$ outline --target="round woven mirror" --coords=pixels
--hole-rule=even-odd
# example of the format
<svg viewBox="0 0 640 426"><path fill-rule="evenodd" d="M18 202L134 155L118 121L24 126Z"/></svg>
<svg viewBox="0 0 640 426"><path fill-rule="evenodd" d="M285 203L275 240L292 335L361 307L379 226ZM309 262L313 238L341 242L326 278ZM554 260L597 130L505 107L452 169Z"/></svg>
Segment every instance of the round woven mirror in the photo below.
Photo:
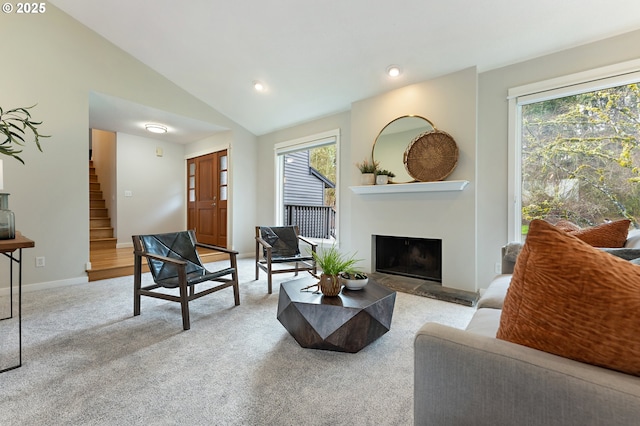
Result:
<svg viewBox="0 0 640 426"><path fill-rule="evenodd" d="M416 180L408 174L403 162L403 154L410 143L416 136L435 129L435 127L428 119L414 115L407 115L394 119L381 130L374 143L372 154L372 158L379 163L379 168L391 171L395 174L394 183L406 183Z"/></svg>
<svg viewBox="0 0 640 426"><path fill-rule="evenodd" d="M458 158L458 148L454 139L446 132L434 129L434 130L422 133L413 139L405 151L403 161L408 174L415 179L423 182L438 181L443 180L452 173L457 164Z"/></svg>

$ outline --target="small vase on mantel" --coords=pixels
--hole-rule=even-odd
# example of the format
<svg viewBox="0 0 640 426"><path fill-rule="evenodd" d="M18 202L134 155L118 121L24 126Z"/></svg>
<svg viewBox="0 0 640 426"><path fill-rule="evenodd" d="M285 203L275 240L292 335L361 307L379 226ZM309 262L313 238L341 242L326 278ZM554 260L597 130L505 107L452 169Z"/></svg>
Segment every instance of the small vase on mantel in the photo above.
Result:
<svg viewBox="0 0 640 426"><path fill-rule="evenodd" d="M361 185L374 185L376 177L374 173L362 173L361 176Z"/></svg>
<svg viewBox="0 0 640 426"><path fill-rule="evenodd" d="M8 193L0 193L0 240L11 239L15 239L15 220L14 213L9 209L8 204Z"/></svg>
<svg viewBox="0 0 640 426"><path fill-rule="evenodd" d="M388 184L388 175L376 175L376 185L384 185Z"/></svg>

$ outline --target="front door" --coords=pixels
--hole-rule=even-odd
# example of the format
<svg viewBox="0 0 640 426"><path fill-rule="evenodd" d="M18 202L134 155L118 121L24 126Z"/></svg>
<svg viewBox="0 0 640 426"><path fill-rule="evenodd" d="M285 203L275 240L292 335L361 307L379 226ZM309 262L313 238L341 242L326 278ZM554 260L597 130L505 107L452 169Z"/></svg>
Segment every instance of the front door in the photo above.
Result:
<svg viewBox="0 0 640 426"><path fill-rule="evenodd" d="M195 229L197 240L203 243L227 247L227 209L228 187L228 160L227 149L187 160L188 184L188 229Z"/></svg>

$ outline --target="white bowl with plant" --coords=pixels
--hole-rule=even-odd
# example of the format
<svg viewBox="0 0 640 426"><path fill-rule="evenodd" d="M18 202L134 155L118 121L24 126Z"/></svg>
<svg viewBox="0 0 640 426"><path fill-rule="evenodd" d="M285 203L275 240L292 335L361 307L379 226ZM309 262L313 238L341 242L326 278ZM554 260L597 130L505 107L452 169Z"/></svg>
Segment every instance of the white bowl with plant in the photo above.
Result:
<svg viewBox="0 0 640 426"><path fill-rule="evenodd" d="M368 282L368 277L365 273L352 271L350 272L340 272L339 276L342 283L347 289L352 290L360 290L365 287Z"/></svg>

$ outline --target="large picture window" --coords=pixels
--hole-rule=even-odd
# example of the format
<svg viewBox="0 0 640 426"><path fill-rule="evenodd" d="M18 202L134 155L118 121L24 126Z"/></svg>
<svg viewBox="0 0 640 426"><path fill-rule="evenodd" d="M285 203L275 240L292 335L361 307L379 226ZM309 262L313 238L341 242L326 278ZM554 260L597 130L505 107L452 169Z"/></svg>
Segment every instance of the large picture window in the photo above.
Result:
<svg viewBox="0 0 640 426"><path fill-rule="evenodd" d="M543 219L553 223L563 219L581 226L588 226L623 218L630 219L634 227L640 227L640 75L633 73L624 73L613 76L574 83L512 98L513 129L512 172L514 203L513 220L510 235L510 240L520 240L526 237L530 220Z"/></svg>

